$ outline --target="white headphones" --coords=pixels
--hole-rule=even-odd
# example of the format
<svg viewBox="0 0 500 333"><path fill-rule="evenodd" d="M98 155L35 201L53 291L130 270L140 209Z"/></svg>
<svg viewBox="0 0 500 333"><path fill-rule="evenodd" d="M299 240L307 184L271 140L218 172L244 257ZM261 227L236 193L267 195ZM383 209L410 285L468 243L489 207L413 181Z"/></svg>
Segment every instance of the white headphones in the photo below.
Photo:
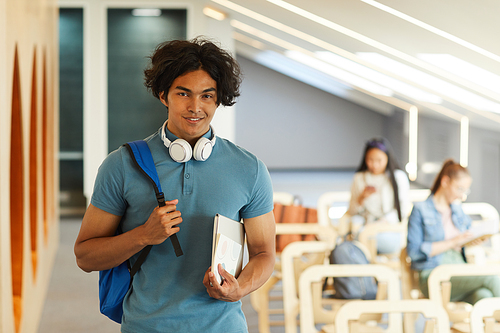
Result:
<svg viewBox="0 0 500 333"><path fill-rule="evenodd" d="M198 140L193 149L192 149L190 144L186 140L182 139L176 139L173 143L168 139L165 132L165 128L167 124L167 120L162 127L161 132L161 138L164 144L169 150L170 155L173 160L179 163L183 163L189 161L194 154L194 160L200 161L204 161L208 159L212 151L216 141L216 136L214 131L212 127L210 127L212 130L212 139L210 140L204 137L202 137Z"/></svg>

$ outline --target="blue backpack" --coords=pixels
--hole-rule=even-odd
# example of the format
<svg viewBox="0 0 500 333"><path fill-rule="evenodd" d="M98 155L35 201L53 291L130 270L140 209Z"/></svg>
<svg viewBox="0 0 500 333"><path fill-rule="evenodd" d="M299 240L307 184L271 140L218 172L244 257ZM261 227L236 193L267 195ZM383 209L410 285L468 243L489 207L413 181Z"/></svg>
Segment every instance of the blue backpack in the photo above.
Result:
<svg viewBox="0 0 500 333"><path fill-rule="evenodd" d="M118 266L111 269L99 272L99 288L100 312L116 322L121 323L123 312L122 306L124 298L128 291L131 285L133 276L139 269L149 253L153 245L147 245L141 252L137 260L131 268L129 260L127 260ZM159 179L150 150L146 142L142 140L130 142L125 145L131 155L133 160L138 168L152 183L159 207L165 206L165 199L161 187ZM170 237L177 258L183 254L176 233ZM122 232L120 226L117 231L117 235Z"/></svg>
<svg viewBox="0 0 500 333"><path fill-rule="evenodd" d="M335 297L343 299L352 299L373 300L376 298L377 290L377 283L373 277L335 277L334 280ZM368 264L370 263L361 249L352 241L348 241L346 240L336 246L330 255L330 264Z"/></svg>

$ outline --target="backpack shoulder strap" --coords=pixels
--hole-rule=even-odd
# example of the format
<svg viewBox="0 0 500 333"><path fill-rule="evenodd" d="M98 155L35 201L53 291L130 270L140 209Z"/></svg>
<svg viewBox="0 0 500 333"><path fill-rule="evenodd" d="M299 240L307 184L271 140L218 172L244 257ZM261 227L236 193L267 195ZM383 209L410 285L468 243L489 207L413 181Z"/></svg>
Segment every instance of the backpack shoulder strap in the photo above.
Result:
<svg viewBox="0 0 500 333"><path fill-rule="evenodd" d="M149 179L153 186L159 206L165 206L165 199L162 190L159 178L149 146L144 140L138 140L136 141L126 143L125 146L128 150L134 163L145 176ZM148 244L141 252L138 259L131 268L131 276L133 276L138 270L151 250L152 246ZM183 254L181 247L176 234L174 234L169 237L173 245L176 256L178 257Z"/></svg>
<svg viewBox="0 0 500 333"><path fill-rule="evenodd" d="M165 202L164 195L162 191L161 185L150 149L146 142L143 140L136 140L138 141L129 142L125 144L134 162L141 172L150 180L153 185L158 202L159 206L164 206Z"/></svg>

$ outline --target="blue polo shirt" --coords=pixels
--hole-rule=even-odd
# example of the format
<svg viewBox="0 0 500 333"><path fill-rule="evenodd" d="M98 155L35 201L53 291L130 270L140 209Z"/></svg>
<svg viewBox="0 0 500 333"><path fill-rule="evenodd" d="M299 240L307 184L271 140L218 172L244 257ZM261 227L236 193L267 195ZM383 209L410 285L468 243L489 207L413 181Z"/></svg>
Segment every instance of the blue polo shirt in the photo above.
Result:
<svg viewBox="0 0 500 333"><path fill-rule="evenodd" d="M181 212L183 221L177 234L184 254L180 257L176 257L170 240L154 246L141 268L134 277L132 287L125 298L121 331L125 333L152 332L247 332L247 324L239 302L225 302L211 298L202 282L205 272L211 264L212 233L214 217L217 213L236 220L258 217L273 210L273 194L270 176L263 162L247 151L227 140L217 137L211 156L203 162L192 159L185 163L178 163L172 160L157 131L146 139L152 153L166 200L179 199L177 209ZM157 204L152 185L134 164L126 148L121 147L108 155L99 169L91 201L93 205L105 211L122 217L122 228L125 232L145 223ZM168 140L175 141L176 137L167 131ZM211 131L204 136L211 138ZM136 255L131 259L132 263L137 259Z"/></svg>

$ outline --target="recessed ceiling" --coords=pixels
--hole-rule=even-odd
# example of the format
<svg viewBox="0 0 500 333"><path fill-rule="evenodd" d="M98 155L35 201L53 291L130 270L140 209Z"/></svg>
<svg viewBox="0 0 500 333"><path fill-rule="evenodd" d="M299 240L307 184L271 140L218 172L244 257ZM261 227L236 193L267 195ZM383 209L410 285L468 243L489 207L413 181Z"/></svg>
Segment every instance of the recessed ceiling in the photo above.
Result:
<svg viewBox="0 0 500 333"><path fill-rule="evenodd" d="M413 1L387 0L212 0L209 5L226 13L233 26L237 52L275 70L337 95L386 114L396 107L407 110L414 105L423 113L458 121L465 116L469 118L471 125L500 131L500 87L496 83L500 78L500 44L496 35L500 28L500 20L496 17L500 10L500 2L495 0L476 2L468 0ZM478 78L470 77L469 73L483 75ZM384 89L376 89L377 85Z"/></svg>

